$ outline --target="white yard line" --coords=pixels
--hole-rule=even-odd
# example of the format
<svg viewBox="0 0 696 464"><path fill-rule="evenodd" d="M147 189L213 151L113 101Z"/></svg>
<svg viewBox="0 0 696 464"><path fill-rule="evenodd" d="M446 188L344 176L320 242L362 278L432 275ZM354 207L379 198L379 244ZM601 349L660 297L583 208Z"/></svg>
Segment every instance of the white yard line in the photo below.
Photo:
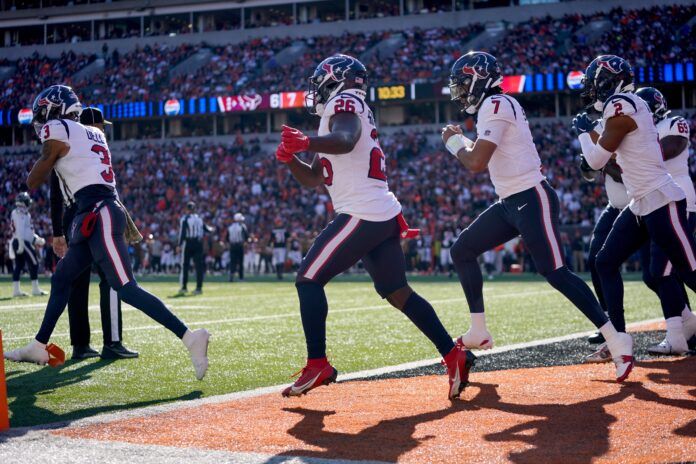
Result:
<svg viewBox="0 0 696 464"><path fill-rule="evenodd" d="M299 312L295 311L291 313L286 313L257 316L229 318L201 321L192 321L187 324L190 326L213 326L211 325L268 320L290 318L299 318ZM330 309L330 314L369 311L391 308L389 304L373 305L339 309ZM489 299L497 299L556 293L556 290L551 289L547 290L530 292L519 292L503 294L494 294L487 297ZM162 325L145 325L147 326L124 327L122 331L129 332L163 329ZM430 300L430 304L439 304L466 301L465 297L457 297L453 298L436 300ZM2 338L6 341L29 340L34 338L34 334L27 336L8 336ZM51 335L53 339L61 337L68 337L69 333L58 333ZM100 330L94 330L90 333L97 334L101 333ZM183 307L174 307L174 309L180 309Z"/></svg>

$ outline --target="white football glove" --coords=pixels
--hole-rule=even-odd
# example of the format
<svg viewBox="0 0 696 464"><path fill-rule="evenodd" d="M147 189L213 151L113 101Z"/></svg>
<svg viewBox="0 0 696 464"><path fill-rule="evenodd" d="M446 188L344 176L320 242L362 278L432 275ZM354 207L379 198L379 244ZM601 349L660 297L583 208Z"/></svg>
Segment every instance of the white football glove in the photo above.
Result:
<svg viewBox="0 0 696 464"><path fill-rule="evenodd" d="M35 234L34 237L34 244L37 246L42 247L45 245L46 241L45 239Z"/></svg>

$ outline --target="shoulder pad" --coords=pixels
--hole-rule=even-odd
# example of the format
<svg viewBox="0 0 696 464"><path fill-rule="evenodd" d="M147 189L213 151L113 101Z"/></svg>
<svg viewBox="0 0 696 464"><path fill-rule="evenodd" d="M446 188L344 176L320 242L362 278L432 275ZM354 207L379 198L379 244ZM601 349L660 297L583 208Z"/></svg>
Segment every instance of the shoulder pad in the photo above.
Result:
<svg viewBox="0 0 696 464"><path fill-rule="evenodd" d="M478 117L479 121L498 120L504 120L510 122L515 122L520 115L517 114L518 112L511 97L503 94L489 96L485 99L480 108Z"/></svg>
<svg viewBox="0 0 696 464"><path fill-rule="evenodd" d="M669 119L663 121L667 129L666 135L673 135L685 137L689 138L690 132L690 128L689 124L686 119L681 116L676 116Z"/></svg>
<svg viewBox="0 0 696 464"><path fill-rule="evenodd" d="M39 135L42 143L49 140L55 140L67 143L70 137L70 129L67 121L60 119L48 121L42 128Z"/></svg>
<svg viewBox="0 0 696 464"><path fill-rule="evenodd" d="M606 120L612 117L626 115L632 115L638 112L637 102L627 94L616 94L607 99L604 104L603 111L603 119Z"/></svg>
<svg viewBox="0 0 696 464"><path fill-rule="evenodd" d="M332 116L338 113L350 113L361 114L366 112L367 106L362 98L352 93L346 92L341 92L328 101L323 116Z"/></svg>

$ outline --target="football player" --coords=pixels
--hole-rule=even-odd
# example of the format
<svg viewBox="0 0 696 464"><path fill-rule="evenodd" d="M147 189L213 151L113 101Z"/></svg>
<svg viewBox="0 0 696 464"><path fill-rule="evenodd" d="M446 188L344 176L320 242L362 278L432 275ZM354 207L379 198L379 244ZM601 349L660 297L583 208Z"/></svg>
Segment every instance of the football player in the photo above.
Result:
<svg viewBox="0 0 696 464"><path fill-rule="evenodd" d="M666 168L677 183L685 192L687 201L688 229L692 235L696 222L696 193L689 175L688 157L689 139L689 125L682 117L667 118L669 112L663 95L655 88L647 87L637 90L636 94L648 104L658 131ZM680 287L683 293L685 304L681 312L683 327L678 319L669 318L668 302L661 300L667 321L667 336L661 343L647 348L651 354L682 354L689 349L687 341L696 334L696 317L691 313L688 297L682 283ZM661 277L678 278L664 252L652 241L644 244L640 251L643 270L643 279L647 286L660 296ZM595 126L592 131L597 138L603 131L602 120L595 125L584 112L574 120L574 127L581 126L585 131L590 127ZM607 358L606 347L602 345L597 352L586 359L590 361L599 361ZM662 270L661 275L653 276L650 268ZM654 267L650 265L652 260L656 260ZM611 159L607 166L616 161Z"/></svg>
<svg viewBox="0 0 696 464"><path fill-rule="evenodd" d="M288 246L288 241L290 234L284 226L281 218L277 217L274 221L274 227L271 234L271 239L273 251L273 264L275 268L278 281L283 279L283 272L287 256Z"/></svg>
<svg viewBox="0 0 696 464"><path fill-rule="evenodd" d="M666 166L652 113L646 102L634 93L633 70L626 60L614 55L601 55L591 62L586 71L583 92L595 109L603 113L604 128L600 136L591 125L576 125L584 156L591 169L602 169L614 156L622 171L622 177L631 201L616 219L609 234L595 260L610 318L618 330L625 328L623 301L623 286L620 270L622 263L649 241L651 249L650 271L654 279L668 325L675 337L667 340L675 342L678 334L683 338L682 313L686 303L680 281L667 269L669 260L688 287L696 290L696 245L687 225L687 201L685 192L671 176ZM610 344L606 349L616 357L614 350Z"/></svg>
<svg viewBox="0 0 696 464"><path fill-rule="evenodd" d="M584 157L580 154L580 168L583 178L589 182L595 182L603 177L608 203L602 212L596 223L591 236L588 255L588 266L594 288L600 304L604 312L608 313L601 286L601 280L596 269L596 256L603 245L614 222L623 208L627 206L630 201L628 194L621 178L621 170L612 158L601 171L593 170L587 163ZM605 340L601 332L597 331L587 339L590 344L603 344ZM577 115L573 121L573 126L585 123L593 124L585 112ZM602 126L603 122L598 120L595 130L599 131ZM608 356L601 361L608 361L612 358Z"/></svg>
<svg viewBox="0 0 696 464"><path fill-rule="evenodd" d="M11 218L12 236L10 250L11 257L14 256L13 276L13 297L29 296L20 289L20 277L26 263L28 268L32 285L32 296L39 296L48 294L39 288L38 275L38 262L39 256L34 246L43 246L46 240L35 234L30 213L29 208L32 203L32 199L27 192L20 192L15 199L15 204L16 208L11 212Z"/></svg>
<svg viewBox="0 0 696 464"><path fill-rule="evenodd" d="M469 348L491 349L493 341L485 323L483 293L483 279L477 258L483 253L518 236L522 237L534 260L537 269L551 285L568 298L604 335L614 355L617 381L621 382L628 376L633 366L632 339L628 334L618 332L607 318L589 287L566 267L561 249L558 229L559 221L559 201L555 192L541 173L541 164L524 111L515 99L503 93L501 86L503 79L497 60L490 54L476 51L465 54L454 63L450 77L451 99L457 102L466 114L477 115L477 138L475 142L464 136L459 126L449 125L443 129L442 137L448 150L464 167L473 172L488 171L500 199L475 219L460 235L450 251L470 309L472 326L457 342Z"/></svg>
<svg viewBox="0 0 696 464"><path fill-rule="evenodd" d="M282 141L276 153L277 160L286 164L294 176L303 186L313 188L325 184L338 215L318 236L302 261L296 280L302 322L307 345L308 359L297 381L283 392L283 396L299 396L317 387L336 381L337 371L326 359L326 321L328 308L324 287L332 278L348 269L361 259L375 286L376 291L392 305L403 312L432 342L443 357L449 376L449 399L458 397L466 384L474 356L463 348L455 345L430 304L410 288L405 275L405 258L400 245L400 238L414 235L403 219L400 203L389 189L385 169L385 156L380 147L374 116L366 102L367 72L363 64L352 56L336 55L321 61L311 77L307 103L311 113L320 116L318 136L308 136L296 129L284 126L282 130ZM316 152L310 164L301 161L295 153Z"/></svg>
<svg viewBox="0 0 696 464"><path fill-rule="evenodd" d="M89 291L92 269L88 266L73 282L67 307L69 320L71 345L73 346L72 359L77 360L101 356L90 345L91 334L88 311ZM97 265L96 270L99 276L100 309L103 333L103 348L101 354L102 359L121 359L138 357L138 353L127 349L122 342L122 316L121 303L115 291L110 287L105 275ZM61 183L55 171L51 172L50 189L50 209L53 232L53 251L61 259L67 251L67 241L70 237L65 235L77 212L77 203L70 193L61 191ZM80 116L80 122L86 126L93 126L104 132L105 126L112 124L105 120L101 110L95 108L84 108Z"/></svg>
<svg viewBox="0 0 696 464"><path fill-rule="evenodd" d="M77 203L77 213L69 230L70 238L67 253L59 262L52 277L50 297L40 329L34 340L24 347L4 353L7 359L18 362L53 363L46 345L68 301L72 282L95 261L122 301L139 309L171 331L182 340L189 352L198 379L202 379L208 368L207 349L210 334L204 329L191 331L156 297L137 285L130 265L125 234L134 232L127 225L127 215L117 198L115 174L111 165L109 148L103 132L95 127L88 127L79 123L82 106L77 96L69 86L54 85L41 92L33 103L33 124L42 143L41 156L29 173L27 184L30 188L37 188L46 181L54 169L61 184L61 190L72 196Z"/></svg>

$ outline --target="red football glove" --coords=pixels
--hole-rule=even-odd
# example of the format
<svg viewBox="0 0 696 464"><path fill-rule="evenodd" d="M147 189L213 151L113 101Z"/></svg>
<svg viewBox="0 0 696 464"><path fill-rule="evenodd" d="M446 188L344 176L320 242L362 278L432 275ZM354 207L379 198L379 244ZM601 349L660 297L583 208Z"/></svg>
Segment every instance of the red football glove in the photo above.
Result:
<svg viewBox="0 0 696 464"><path fill-rule="evenodd" d="M286 152L283 148L282 142L278 147L276 153L276 157L279 162L286 164L291 162L294 158L294 154Z"/></svg>
<svg viewBox="0 0 696 464"><path fill-rule="evenodd" d="M293 154L307 151L309 144L309 137L307 136L299 130L288 126L282 125L281 142L283 148L285 152Z"/></svg>

